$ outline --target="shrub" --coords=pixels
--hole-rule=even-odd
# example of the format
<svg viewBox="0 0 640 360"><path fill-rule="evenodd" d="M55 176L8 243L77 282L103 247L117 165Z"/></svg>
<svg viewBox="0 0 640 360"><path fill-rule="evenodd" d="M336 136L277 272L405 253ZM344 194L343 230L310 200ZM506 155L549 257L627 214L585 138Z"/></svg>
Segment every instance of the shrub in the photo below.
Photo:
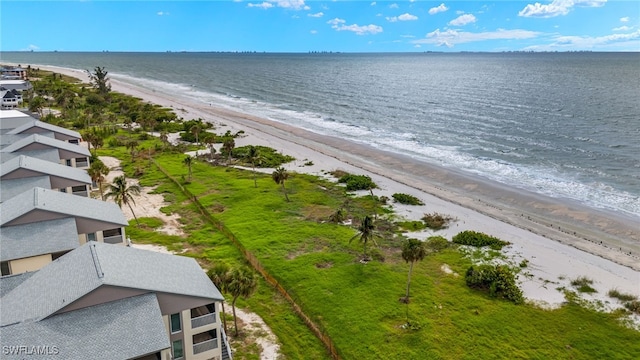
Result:
<svg viewBox="0 0 640 360"><path fill-rule="evenodd" d="M346 183L346 189L349 191L364 190L368 190L373 188L377 188L377 186L372 180L369 176L363 175L358 175L346 174L339 178L338 183Z"/></svg>
<svg viewBox="0 0 640 360"><path fill-rule="evenodd" d="M441 236L432 236L427 239L426 245L427 247L428 248L434 252L440 251L446 248L450 245L449 241L445 238Z"/></svg>
<svg viewBox="0 0 640 360"><path fill-rule="evenodd" d="M631 294L622 293L616 289L613 289L608 292L608 296L614 298L616 298L624 302L637 300L637 298L635 295Z"/></svg>
<svg viewBox="0 0 640 360"><path fill-rule="evenodd" d="M523 303L524 299L522 292L516 284L515 276L512 270L507 265L480 265L478 266L471 266L467 271L465 277L466 283L469 287L489 292L490 297L503 298L518 304Z"/></svg>
<svg viewBox="0 0 640 360"><path fill-rule="evenodd" d="M424 204L421 200L414 196L402 193L394 193L392 196L395 202L396 202L407 205L424 205Z"/></svg>
<svg viewBox="0 0 640 360"><path fill-rule="evenodd" d="M285 163L295 160L295 158L288 155L284 155L269 147L261 146L254 146L259 152L261 159L255 166L259 168L275 168L280 166ZM243 146L232 149L232 157L244 161L244 165L251 166L249 159L247 159L250 146Z"/></svg>
<svg viewBox="0 0 640 360"><path fill-rule="evenodd" d="M463 231L454 236L452 240L455 243L463 245L469 245L477 247L489 246L493 249L498 250L507 245L510 244L497 238L480 232L472 231Z"/></svg>
<svg viewBox="0 0 640 360"><path fill-rule="evenodd" d="M593 285L593 280L590 279L585 276L581 276L571 281L571 285L575 287L579 292L584 293L595 293L597 292L594 288L589 285Z"/></svg>
<svg viewBox="0 0 640 360"><path fill-rule="evenodd" d="M422 219L425 223L427 227L434 230L438 230L442 229L447 228L450 222L454 219L450 216L437 213L433 212L435 213L429 214L425 214Z"/></svg>
<svg viewBox="0 0 640 360"><path fill-rule="evenodd" d="M635 300L624 303L624 306L626 309L638 315L640 315L640 301L636 300Z"/></svg>
<svg viewBox="0 0 640 360"><path fill-rule="evenodd" d="M425 227L424 223L420 221L403 221L405 222L401 222L397 223L398 226L403 229L410 231L416 231L423 230Z"/></svg>

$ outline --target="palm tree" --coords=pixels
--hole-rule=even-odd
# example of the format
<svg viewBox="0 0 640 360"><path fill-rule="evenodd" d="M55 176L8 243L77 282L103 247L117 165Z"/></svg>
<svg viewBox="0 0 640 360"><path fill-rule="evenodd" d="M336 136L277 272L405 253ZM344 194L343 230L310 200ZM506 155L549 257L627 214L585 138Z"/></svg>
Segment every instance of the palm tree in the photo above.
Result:
<svg viewBox="0 0 640 360"><path fill-rule="evenodd" d="M288 178L289 175L287 171L283 167L279 167L275 169L275 170L272 174L272 178L276 184L280 184L282 187L287 202L289 202L290 201L287 194L285 186L285 182Z"/></svg>
<svg viewBox="0 0 640 360"><path fill-rule="evenodd" d="M136 184L128 185L125 177L126 176L122 175L115 178L112 184L109 185L109 192L105 196L109 198L113 197L115 201L121 209L123 204L128 205L133 215L137 225L139 226L138 220L134 212L131 204L136 205L132 195L139 195L141 190L140 186Z"/></svg>
<svg viewBox="0 0 640 360"><path fill-rule="evenodd" d="M246 299L248 297L257 289L257 280L254 273L249 269L245 267L241 267L233 270L229 273L229 279L227 287L228 292L233 296L232 306L234 319L235 332L235 336L238 336L237 319L235 307L235 303L240 296Z"/></svg>
<svg viewBox="0 0 640 360"><path fill-rule="evenodd" d="M132 162L136 159L135 158L136 149L139 144L137 140L132 140L129 140L126 144L127 149L129 149L131 156L131 160Z"/></svg>
<svg viewBox="0 0 640 360"><path fill-rule="evenodd" d="M111 171L100 159L96 159L92 161L90 166L87 172L90 176L93 182L97 184L99 188L102 200L104 201L105 199L103 191L102 183L105 179L105 176Z"/></svg>
<svg viewBox="0 0 640 360"><path fill-rule="evenodd" d="M227 154L229 163L231 160L232 152L235 147L235 140L231 137L226 137L224 140L222 147L223 149Z"/></svg>
<svg viewBox="0 0 640 360"><path fill-rule="evenodd" d="M406 262L410 264L406 289L406 294L404 300L407 304L409 302L410 286L411 277L414 263L423 260L427 253L426 247L423 242L417 239L410 238L403 243L402 252L402 257Z"/></svg>
<svg viewBox="0 0 640 360"><path fill-rule="evenodd" d="M194 135L196 140L196 144L199 144L199 134L200 134L202 130L202 126L198 124L195 124L197 125L193 125L190 129L190 132Z"/></svg>
<svg viewBox="0 0 640 360"><path fill-rule="evenodd" d="M250 162L251 162L254 176L254 187L257 188L257 176L255 168L257 163L259 165L262 161L264 159L260 153L259 148L256 147L256 146L250 145L246 157Z"/></svg>
<svg viewBox="0 0 640 360"><path fill-rule="evenodd" d="M189 155L187 155L183 161L183 162L188 168L188 179L189 183L191 181L192 173L192 169L193 157Z"/></svg>
<svg viewBox="0 0 640 360"><path fill-rule="evenodd" d="M229 282L230 278L230 270L228 265L224 263L219 263L207 271L207 275L212 282L218 289L221 292L227 292ZM225 312L224 301L222 301L222 316L225 333L227 332L227 326Z"/></svg>
<svg viewBox="0 0 640 360"><path fill-rule="evenodd" d="M210 161L211 160L213 160L213 156L216 152L215 146L216 140L216 138L214 134L210 133L206 133L207 136L203 136L203 141L206 145L209 150Z"/></svg>
<svg viewBox="0 0 640 360"><path fill-rule="evenodd" d="M370 241L377 245L375 241L375 226L373 221L371 217L367 215L364 218L358 228L358 233L349 240L350 243L353 239L358 238L363 244L363 260L367 260L366 247L369 241Z"/></svg>

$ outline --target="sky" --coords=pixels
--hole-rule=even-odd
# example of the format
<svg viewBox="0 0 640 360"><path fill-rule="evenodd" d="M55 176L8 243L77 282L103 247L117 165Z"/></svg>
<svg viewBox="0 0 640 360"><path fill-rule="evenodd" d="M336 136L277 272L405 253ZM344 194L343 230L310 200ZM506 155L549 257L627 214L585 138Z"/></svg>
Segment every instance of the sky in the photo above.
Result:
<svg viewBox="0 0 640 360"><path fill-rule="evenodd" d="M0 4L0 51L124 51L128 52L211 51L306 52L313 51L360 52L489 51L640 51L640 0L618 0L462 1L433 1L283 0L135 1L77 0L55 1L3 0Z"/></svg>

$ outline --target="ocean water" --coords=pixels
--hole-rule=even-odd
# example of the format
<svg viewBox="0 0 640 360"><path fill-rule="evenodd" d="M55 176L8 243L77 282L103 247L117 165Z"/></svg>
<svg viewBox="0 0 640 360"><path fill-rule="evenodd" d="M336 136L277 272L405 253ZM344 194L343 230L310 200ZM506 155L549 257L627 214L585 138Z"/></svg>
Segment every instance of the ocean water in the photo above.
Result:
<svg viewBox="0 0 640 360"><path fill-rule="evenodd" d="M0 61L28 64L42 64L90 70L97 66L105 67L113 79L134 83L153 90L234 109L318 132L372 145L388 151L402 153L433 164L455 168L503 183L554 197L573 199L589 206L640 216L640 53L503 53L481 54L462 53L388 54L244 54L200 53L74 53L2 52Z"/></svg>

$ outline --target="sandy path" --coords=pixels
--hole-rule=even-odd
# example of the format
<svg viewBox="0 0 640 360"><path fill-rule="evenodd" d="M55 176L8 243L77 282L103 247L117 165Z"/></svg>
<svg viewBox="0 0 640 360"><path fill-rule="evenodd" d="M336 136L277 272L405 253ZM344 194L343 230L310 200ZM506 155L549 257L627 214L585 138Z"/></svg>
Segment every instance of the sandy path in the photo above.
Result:
<svg viewBox="0 0 640 360"><path fill-rule="evenodd" d="M507 250L515 263L525 258L531 264L525 269L531 276L521 279L525 296L534 302L557 306L565 300L555 288L565 286L570 289L569 281L580 276L587 276L595 281L593 286L598 292L585 298L613 302L605 294L613 288L640 296L640 220L633 217L620 217L581 207L567 201L543 198L520 190L501 186L448 169L431 167L401 155L387 153L367 146L313 133L300 129L182 98L173 97L126 83L111 80L113 90L129 94L163 106L175 108L178 115L186 119L199 117L217 125L219 131L245 131L247 136L236 140L237 147L247 144L266 145L295 157L296 161L286 166L289 170L320 175L325 171L339 169L354 173L370 175L380 187L375 194L389 196L397 192L418 196L427 205L420 207L397 206L399 214L413 220L419 219L424 213L439 212L460 219L450 229L437 233L449 238L462 230L482 231L514 243ZM52 70L87 80L84 72L52 67ZM303 166L306 161L312 161L314 166Z"/></svg>

